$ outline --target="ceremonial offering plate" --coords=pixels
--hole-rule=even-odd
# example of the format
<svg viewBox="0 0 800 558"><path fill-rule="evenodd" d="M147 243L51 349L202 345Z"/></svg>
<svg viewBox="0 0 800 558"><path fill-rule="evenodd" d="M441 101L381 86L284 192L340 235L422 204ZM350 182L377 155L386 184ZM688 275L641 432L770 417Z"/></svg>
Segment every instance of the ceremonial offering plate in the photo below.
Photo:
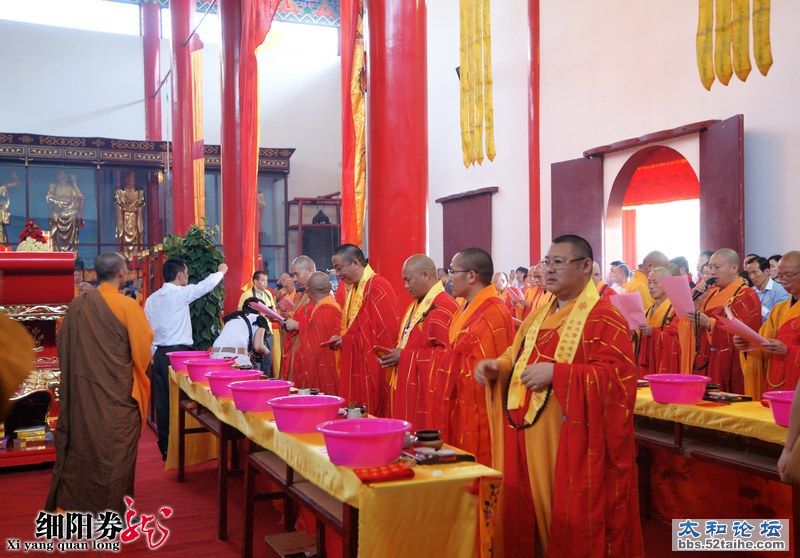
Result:
<svg viewBox="0 0 800 558"><path fill-rule="evenodd" d="M340 408L346 402L342 397L327 395L290 395L273 399L268 402L273 411L277 427L280 431L293 433L308 432L314 432L319 424L336 418Z"/></svg>
<svg viewBox="0 0 800 558"><path fill-rule="evenodd" d="M651 374L643 377L649 383L654 401L661 403L693 404L702 402L706 386L711 379L707 376L688 374Z"/></svg>
<svg viewBox="0 0 800 558"><path fill-rule="evenodd" d="M380 418L365 418L348 420L332 420L319 425L316 429L323 434L331 462L337 465L352 467L376 467L388 465L396 460L402 452L405 435L411 428L411 424L405 420Z"/></svg>
<svg viewBox="0 0 800 558"><path fill-rule="evenodd" d="M260 412L269 410L268 401L277 397L284 396L288 396L291 388L294 384L289 381L274 379L258 379L254 380L236 381L230 384L230 389L236 408L242 411Z"/></svg>
<svg viewBox="0 0 800 558"><path fill-rule="evenodd" d="M781 426L788 427L794 391L767 391L761 396L768 402L772 412L775 423Z"/></svg>

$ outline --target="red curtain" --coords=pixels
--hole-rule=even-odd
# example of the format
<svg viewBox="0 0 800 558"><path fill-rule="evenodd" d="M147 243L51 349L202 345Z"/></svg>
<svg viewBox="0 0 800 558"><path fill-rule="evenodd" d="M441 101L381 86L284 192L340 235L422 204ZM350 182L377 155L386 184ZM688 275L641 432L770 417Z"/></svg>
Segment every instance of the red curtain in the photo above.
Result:
<svg viewBox="0 0 800 558"><path fill-rule="evenodd" d="M662 203L699 198L700 190L699 180L690 164L679 152L667 147L663 147L649 155L645 161L638 167L631 178L623 203L623 207Z"/></svg>
<svg viewBox="0 0 800 558"><path fill-rule="evenodd" d="M636 209L622 210L622 228L623 250L623 260L630 266L632 271L634 271L639 262L636 261Z"/></svg>
<svg viewBox="0 0 800 558"><path fill-rule="evenodd" d="M361 246L361 231L358 231L355 202L355 180L354 171L355 149L355 140L354 117L352 108L351 87L351 80L354 58L354 51L359 13L359 0L342 0L340 8L341 87L342 121L342 216L341 235L343 243L353 243Z"/></svg>
<svg viewBox="0 0 800 558"><path fill-rule="evenodd" d="M244 256L240 282L243 287L250 279L255 269L258 253L257 233L259 225L257 221L257 176L259 132L258 66L256 56L256 49L263 43L270 28L280 0L250 0L241 3L241 35L239 81L239 95L242 179L240 191L242 219L242 248Z"/></svg>

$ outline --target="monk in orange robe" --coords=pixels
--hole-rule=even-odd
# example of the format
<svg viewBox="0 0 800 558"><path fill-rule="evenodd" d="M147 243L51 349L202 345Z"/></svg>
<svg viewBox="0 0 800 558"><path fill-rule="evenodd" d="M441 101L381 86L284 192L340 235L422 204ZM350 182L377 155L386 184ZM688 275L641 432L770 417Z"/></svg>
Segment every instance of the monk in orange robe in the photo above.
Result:
<svg viewBox="0 0 800 558"><path fill-rule="evenodd" d="M59 361L62 370L60 385L61 406L55 435L56 457L50 491L45 507L49 512L58 508L86 512L99 512L107 509L124 511L124 496L133 496L135 463L139 438L145 423L151 385L145 373L151 359L152 333L142 308L136 301L120 293L119 289L127 279L127 261L118 253L105 253L96 257L95 268L100 285L96 291L80 295L71 302L58 336Z"/></svg>
<svg viewBox="0 0 800 558"><path fill-rule="evenodd" d="M529 271L529 277L533 277L533 287L529 289L526 294L524 306L523 319L529 315L534 310L540 306L550 304L553 299L553 295L546 290L544 274L544 265L540 263L535 266L531 267Z"/></svg>
<svg viewBox="0 0 800 558"><path fill-rule="evenodd" d="M706 291L705 296L699 300L698 313L680 317L668 329L672 334L677 333L681 351L681 373L707 374L725 392L744 393L744 381L739 359L739 351L733 346L733 335L716 326L716 316L725 315L725 307L729 308L732 314L753 330L758 330L761 325L761 304L754 290L749 287L739 275L739 256L733 249L723 248L713 254L708 264L709 276L715 278L715 285Z"/></svg>
<svg viewBox="0 0 800 558"><path fill-rule="evenodd" d="M297 300L293 315L285 320L283 324L282 347L281 377L293 381L300 342L300 331L305 325L314 306L307 293L307 283L309 278L316 270L316 266L313 260L305 255L301 255L294 259L290 267L290 276L296 284L296 292L301 292L301 297Z"/></svg>
<svg viewBox="0 0 800 558"><path fill-rule="evenodd" d="M655 303L646 312L647 322L639 327L639 347L637 358L640 375L660 373L680 373L680 349L674 337L664 332L675 316L675 312L660 283L660 277L672 276L670 270L661 266L651 271L649 277L649 292Z"/></svg>
<svg viewBox="0 0 800 558"><path fill-rule="evenodd" d="M381 366L390 369L388 417L410 421L417 430L432 427L430 419L426 414L428 407L427 397L429 390L428 382L435 349L447 347L450 323L458 308L456 301L445 292L443 284L438 276L434 261L425 254L417 254L408 258L403 265L402 274L406 290L414 300L408 307L400 323L401 327L395 347L385 352L380 359Z"/></svg>
<svg viewBox="0 0 800 558"><path fill-rule="evenodd" d="M329 347L341 350L339 361L340 395L350 403L366 404L369 414L383 416L385 412L386 379L373 351L375 347L391 347L395 342L399 331L398 302L397 296L389 282L372 269L360 248L351 244L343 244L337 248L332 257L333 269L346 286L347 292L342 311L340 334L330 337Z"/></svg>
<svg viewBox="0 0 800 558"><path fill-rule="evenodd" d="M448 347L437 350L429 381L428 416L432 422L430 426L441 429L444 441L474 454L480 463L491 465L491 440L487 410L487 390L473 381L472 373L476 364L484 358L496 358L506 350L514 336L511 317L505 304L499 300L494 286L491 282L493 275L493 263L490 255L480 248L468 248L454 255L451 265L451 270L454 296L462 298L464 302L452 319L448 335Z"/></svg>
<svg viewBox="0 0 800 558"><path fill-rule="evenodd" d="M649 274L655 267L663 267L668 268L670 264L669 259L662 252L654 251L646 255L640 268L636 270L631 278L624 287L626 293L638 292L642 299L642 308L647 309L653 305L653 300L649 293L648 286L648 280Z"/></svg>
<svg viewBox="0 0 800 558"><path fill-rule="evenodd" d="M511 316L520 320L523 318L525 308L524 303L525 298L523 293L519 288L511 286L509 282L508 277L504 272L499 272L494 274L492 281L497 292L497 296L501 301L505 303Z"/></svg>
<svg viewBox="0 0 800 558"><path fill-rule="evenodd" d="M777 390L795 390L800 378L800 306L797 302L800 297L800 251L792 251L785 254L778 263L778 279L791 298L776 304L771 310L767 320L760 328L759 333L768 340L768 344L748 352L742 350L749 348L746 341L738 337L733 338L735 348L740 349L740 362L744 376L744 393L760 400L762 392Z"/></svg>
<svg viewBox="0 0 800 558"><path fill-rule="evenodd" d="M537 309L525 320L509 349L500 358L481 361L475 369L475 379L492 389L491 409L494 466L504 472L502 503L504 552L506 556L536 556L538 548L545 557L635 557L643 554L638 503L633 416L637 383L632 347L626 322L609 301L600 298L591 279L592 249L584 239L569 234L555 239L547 254L547 287L557 298L551 305Z"/></svg>
<svg viewBox="0 0 800 558"><path fill-rule="evenodd" d="M616 293L603 279L599 265L597 262L593 262L592 280L596 287L599 294L601 298L609 298Z"/></svg>
<svg viewBox="0 0 800 558"><path fill-rule="evenodd" d="M331 287L330 280L327 274L322 272L314 272L307 281L307 294L311 302L308 306L312 308L307 318L301 327L299 337L299 347L293 381L298 388L317 388L322 392L328 394L339 394L339 376L336 361L336 353L323 346L332 336L338 333L341 323L341 308L330 293Z"/></svg>

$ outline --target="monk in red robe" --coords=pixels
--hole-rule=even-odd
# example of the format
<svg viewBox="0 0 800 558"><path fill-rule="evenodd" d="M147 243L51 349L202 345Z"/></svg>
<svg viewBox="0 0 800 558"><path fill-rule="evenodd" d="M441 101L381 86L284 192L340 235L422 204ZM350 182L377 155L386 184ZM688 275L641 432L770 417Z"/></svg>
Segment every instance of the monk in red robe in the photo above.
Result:
<svg viewBox="0 0 800 558"><path fill-rule="evenodd" d="M331 289L330 279L326 273L314 272L307 281L307 294L310 300L308 318L301 327L299 335L299 347L294 375L295 385L300 388L317 388L322 392L328 394L339 394L339 377L336 361L336 353L323 346L332 336L338 333L341 323L341 308L330 293Z"/></svg>
<svg viewBox="0 0 800 558"><path fill-rule="evenodd" d="M468 248L454 255L451 265L451 271L454 296L462 298L464 302L451 321L448 337L448 347L437 350L429 381L428 412L433 427L441 429L444 441L475 455L480 463L491 465L491 439L487 410L487 390L473 381L472 373L477 363L486 358L496 358L506 350L513 338L513 327L507 307L499 299L492 281L493 263L490 255L480 248Z"/></svg>
<svg viewBox="0 0 800 558"><path fill-rule="evenodd" d="M708 264L709 277L715 277L715 283L699 301L698 313L679 317L675 328L667 328L673 335L677 332L681 353L681 372L707 375L724 391L744 394L744 381L739 359L739 351L733 346L733 335L716 326L716 316L725 315L725 307L729 308L733 315L753 330L758 330L761 325L761 304L756 294L739 275L739 256L733 249L722 248L713 254Z"/></svg>
<svg viewBox="0 0 800 558"><path fill-rule="evenodd" d="M300 331L307 321L314 306L307 293L307 283L309 278L316 270L316 265L310 257L305 255L301 255L294 259L290 267L290 278L294 280L296 287L296 292L301 292L301 297L297 300L292 317L285 319L283 326L284 332L282 336L282 348L281 377L293 381L300 342Z"/></svg>
<svg viewBox="0 0 800 558"><path fill-rule="evenodd" d="M526 293L524 306L523 319L529 315L534 310L540 306L550 304L554 297L546 291L544 272L544 265L540 263L535 266L531 267L529 271L529 276L533 278L533 287L529 289Z"/></svg>
<svg viewBox="0 0 800 558"><path fill-rule="evenodd" d="M637 383L629 331L625 320L609 301L600 298L591 279L592 249L584 239L569 234L555 239L546 256L548 290L557 298L551 305L539 308L526 319L510 347L500 358L481 361L475 369L475 379L492 389L491 413L494 447L494 467L503 470L503 540L505 556L536 556L538 547L542 555L560 557L635 557L643 554L638 503L633 416Z"/></svg>
<svg viewBox="0 0 800 558"><path fill-rule="evenodd" d="M342 311L340 334L332 336L329 344L331 348L341 350L339 361L340 379L340 394L350 403L366 404L368 413L381 416L385 413L386 382L383 371L373 352L374 347L391 347L396 341L399 329L399 319L397 311L397 296L389 282L370 267L361 249L351 244L345 244L338 247L332 256L333 269L346 286L347 292Z"/></svg>
<svg viewBox="0 0 800 558"><path fill-rule="evenodd" d="M800 252L792 251L785 254L778 263L778 279L791 298L775 305L770 312L767 321L760 327L759 334L768 340L768 344L748 352L742 350L749 348L747 341L734 336L734 346L740 350L740 362L744 375L745 388L743 392L759 400L763 392L777 390L794 390L800 379L800 306L797 302L800 297Z"/></svg>
<svg viewBox="0 0 800 558"><path fill-rule="evenodd" d="M680 349L675 338L664 332L675 317L675 312L660 283L660 278L671 276L670 269L659 267L651 271L649 277L649 293L655 302L646 312L647 322L639 327L639 347L637 358L640 375L660 373L680 373Z"/></svg>
<svg viewBox="0 0 800 558"><path fill-rule="evenodd" d="M520 320L523 318L525 307L525 297L523 292L518 288L510 285L507 274L499 272L494 274L492 281L497 291L498 298L505 303L511 316Z"/></svg>
<svg viewBox="0 0 800 558"><path fill-rule="evenodd" d="M657 267L669 267L670 263L666 255L658 251L653 251L646 255L640 268L635 271L633 275L623 288L626 293L638 292L642 300L642 307L646 309L651 307L653 303L652 297L650 296L648 288L648 277L650 272Z"/></svg>
<svg viewBox="0 0 800 558"><path fill-rule="evenodd" d="M395 347L384 353L380 360L382 367L390 369L388 417L410 421L417 430L432 427L426 413L428 407L427 396L429 392L428 382L435 349L447 347L450 323L458 308L456 301L445 292L443 284L438 276L434 261L424 254L417 254L408 258L403 265L402 274L406 290L414 300L408 307L400 323L401 327Z"/></svg>
<svg viewBox="0 0 800 558"><path fill-rule="evenodd" d="M120 293L119 289L127 280L127 261L118 253L103 253L96 258L95 267L100 285L96 291L80 295L71 302L58 336L58 350L61 369L60 390L60 411L55 435L56 461L45 509L52 512L57 509L96 513L109 509L121 512L125 509L124 496L134 496L134 473L139 439L145 423L151 385L145 373L151 359L152 333L142 308L135 300Z"/></svg>
<svg viewBox="0 0 800 558"><path fill-rule="evenodd" d="M594 283L601 298L609 298L616 293L603 279L599 265L597 262L593 262L592 279L593 283Z"/></svg>

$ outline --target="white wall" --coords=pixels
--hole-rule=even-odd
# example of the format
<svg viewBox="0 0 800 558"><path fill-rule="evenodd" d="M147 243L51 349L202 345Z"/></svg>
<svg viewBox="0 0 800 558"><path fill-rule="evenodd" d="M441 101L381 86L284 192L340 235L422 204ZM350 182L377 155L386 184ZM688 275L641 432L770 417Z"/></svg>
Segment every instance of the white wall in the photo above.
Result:
<svg viewBox="0 0 800 558"><path fill-rule="evenodd" d="M433 200L443 196L491 186L499 186L499 192L493 196L492 252L496 270L506 270L529 263L528 206L528 160L527 111L528 35L526 3L506 1L491 3L493 81L496 154L495 160L465 169L462 160L459 115L459 84L455 71L459 63L459 0L434 0L427 3L428 29L429 244L429 253L435 261L441 262L443 257L442 207Z"/></svg>
<svg viewBox="0 0 800 558"><path fill-rule="evenodd" d="M91 136L136 139L145 139L142 45L140 37L119 35L4 21L0 21L0 48L5 54L0 61L0 71L4 84L0 91L0 131L72 136ZM272 147L294 147L289 182L289 197L327 194L340 190L341 152L338 29L276 23L259 55L261 112L260 145ZM203 90L205 142L211 144L220 144L220 46L207 43L204 50ZM165 139L171 138L170 79L162 90L163 130ZM169 70L171 62L169 41L162 41L162 77Z"/></svg>
<svg viewBox="0 0 800 558"><path fill-rule="evenodd" d="M585 149L692 122L744 114L745 136L745 250L767 254L800 247L800 232L794 220L800 200L800 158L793 154L800 142L800 112L796 107L800 90L800 68L795 61L800 44L797 27L800 16L800 2L773 2L771 31L774 65L766 78L754 66L748 81L742 84L735 75L727 87L715 82L710 93L701 86L696 66L695 45L697 1L651 0L646 2L630 0L577 0L570 2L541 2L541 115L543 239L549 239L550 163L579 157ZM696 169L690 154L681 149Z"/></svg>

